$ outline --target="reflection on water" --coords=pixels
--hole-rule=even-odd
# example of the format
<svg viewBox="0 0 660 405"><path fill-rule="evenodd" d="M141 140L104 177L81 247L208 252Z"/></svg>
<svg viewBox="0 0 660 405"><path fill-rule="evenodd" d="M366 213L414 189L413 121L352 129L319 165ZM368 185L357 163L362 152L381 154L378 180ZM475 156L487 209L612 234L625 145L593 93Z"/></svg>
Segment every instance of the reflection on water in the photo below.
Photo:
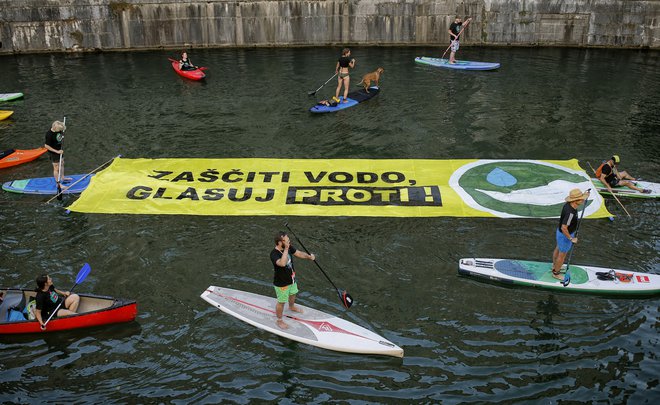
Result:
<svg viewBox="0 0 660 405"><path fill-rule="evenodd" d="M88 261L93 269L79 291L138 299L139 313L136 323L56 334L0 338L0 402L35 402L55 398L62 402L258 402L287 400L294 402L359 401L372 402L558 401L657 402L658 299L613 299L498 286L456 276L458 259L473 256L551 260L555 221L452 218L377 218L125 216L66 214L59 204L43 205L45 199L4 193L0 194L0 285L32 288L35 275L48 270L59 286L71 285L80 266ZM445 48L357 48L352 51L358 62L352 81L382 65L381 94L368 102L340 113L314 116L306 111L316 102L309 94L332 75L339 49L286 49L196 50L190 57L209 68L206 82L189 82L173 73L166 54L151 52L63 55L30 55L3 57L0 92L24 91L26 98L0 107L16 111L10 120L0 122L0 149L39 147L52 120L68 117L65 144L69 172L87 172L119 153L126 157L429 158L480 158L577 159L594 163L618 152L627 171L651 180L659 173L660 82L658 52L556 49L461 48L461 58L500 62L503 66L496 72L453 72L414 64L414 56L440 54ZM300 302L370 328L406 349L404 359L337 353L292 342L256 329L207 305L198 296L211 284L271 295L272 270L268 257L273 235L288 219L339 288L348 290L356 302L349 312L342 308L331 285L311 263L299 263ZM632 217L617 216L615 221L587 221L581 228L581 241L572 261L660 273L657 201L624 201ZM51 168L46 158L0 171L0 181L49 175ZM332 81L317 94L325 99L335 91ZM618 216L624 212L609 200L609 209Z"/></svg>

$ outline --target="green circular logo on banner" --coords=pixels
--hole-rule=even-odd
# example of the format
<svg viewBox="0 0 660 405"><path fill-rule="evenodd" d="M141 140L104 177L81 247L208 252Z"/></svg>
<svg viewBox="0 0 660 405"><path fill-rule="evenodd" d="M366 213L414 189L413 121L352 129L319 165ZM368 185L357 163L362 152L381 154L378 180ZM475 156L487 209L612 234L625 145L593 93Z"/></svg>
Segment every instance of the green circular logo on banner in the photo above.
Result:
<svg viewBox="0 0 660 405"><path fill-rule="evenodd" d="M593 186L589 178L582 172L559 165L547 162L523 160L481 160L463 166L452 174L449 184L462 198L466 204L475 209L488 212L500 217L525 217L542 218L559 217L565 199L571 189L578 188L584 191ZM587 203L586 216L596 212L602 204L602 199L597 192L592 192Z"/></svg>

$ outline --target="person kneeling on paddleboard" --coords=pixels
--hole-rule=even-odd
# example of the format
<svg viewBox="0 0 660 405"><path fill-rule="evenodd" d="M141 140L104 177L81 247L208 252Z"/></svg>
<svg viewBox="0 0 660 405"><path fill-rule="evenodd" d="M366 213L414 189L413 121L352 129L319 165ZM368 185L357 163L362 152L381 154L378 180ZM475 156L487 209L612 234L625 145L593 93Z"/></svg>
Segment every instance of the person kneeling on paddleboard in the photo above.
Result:
<svg viewBox="0 0 660 405"><path fill-rule="evenodd" d="M577 243L578 239L575 236L575 232L578 225L578 213L577 208L586 201L589 195L589 190L583 193L578 189L573 189L570 192L562 209L558 227L556 230L556 247L553 254L552 276L560 280L564 280L561 274L561 268L564 263L567 254L570 250L573 244Z"/></svg>
<svg viewBox="0 0 660 405"><path fill-rule="evenodd" d="M182 70L194 70L198 69L198 67L192 64L188 57L187 52L183 50L181 57L179 61L179 69Z"/></svg>
<svg viewBox="0 0 660 405"><path fill-rule="evenodd" d="M288 301L290 311L302 313L302 310L295 306L295 301L298 290L297 284L295 278L295 271L291 255L302 259L315 260L315 255L306 253L298 250L290 243L290 239L286 232L280 231L275 236L274 240L276 245L269 255L274 267L274 286L277 298L276 311L277 321L277 326L282 329L286 329L289 327L282 319L284 307Z"/></svg>
<svg viewBox="0 0 660 405"><path fill-rule="evenodd" d="M633 183L636 179L630 175L625 171L618 171L617 167L620 162L620 159L618 155L613 155L609 160L605 162L596 170L596 174L599 179L607 188L610 193L614 194L613 187L617 187L624 186L636 191L647 194L651 193L651 190L639 188Z"/></svg>
<svg viewBox="0 0 660 405"><path fill-rule="evenodd" d="M460 46L459 42L461 33L464 28L468 26L472 18L468 18L465 22L465 26L464 27L461 17L456 17L454 21L450 26L448 30L450 37L450 44L451 50L449 60L450 65L456 63L455 55L458 50Z"/></svg>

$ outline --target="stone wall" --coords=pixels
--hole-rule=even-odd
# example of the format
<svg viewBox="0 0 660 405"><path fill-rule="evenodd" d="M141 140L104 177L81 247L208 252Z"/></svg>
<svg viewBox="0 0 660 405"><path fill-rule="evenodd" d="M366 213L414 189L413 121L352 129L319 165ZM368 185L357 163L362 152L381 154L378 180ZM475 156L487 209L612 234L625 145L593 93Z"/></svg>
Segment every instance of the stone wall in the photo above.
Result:
<svg viewBox="0 0 660 405"><path fill-rule="evenodd" d="M455 15L472 16L474 21L463 37L465 44L539 46L587 46L660 48L660 0L465 0L214 0L0 0L0 53L7 53L73 50L109 50L192 47L263 46L318 46L339 44L354 45L434 45L447 42L447 29Z"/></svg>

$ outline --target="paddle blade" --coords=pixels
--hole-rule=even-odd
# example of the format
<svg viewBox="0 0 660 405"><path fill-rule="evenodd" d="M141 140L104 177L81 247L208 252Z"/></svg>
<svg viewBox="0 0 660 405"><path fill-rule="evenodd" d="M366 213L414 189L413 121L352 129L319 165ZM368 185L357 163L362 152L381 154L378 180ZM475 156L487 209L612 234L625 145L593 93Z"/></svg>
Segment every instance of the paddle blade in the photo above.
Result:
<svg viewBox="0 0 660 405"><path fill-rule="evenodd" d="M560 283L565 287L569 285L571 280L570 273L567 272L564 277L563 281Z"/></svg>
<svg viewBox="0 0 660 405"><path fill-rule="evenodd" d="M91 270L91 266L87 263L86 262L79 272L76 278L76 284L79 284L83 282L90 272Z"/></svg>
<svg viewBox="0 0 660 405"><path fill-rule="evenodd" d="M208 69L208 67L199 67L198 69L201 71L209 70Z"/></svg>
<svg viewBox="0 0 660 405"><path fill-rule="evenodd" d="M345 291L340 291L339 294L340 299L344 307L348 309L352 306L353 302L353 298Z"/></svg>
<svg viewBox="0 0 660 405"><path fill-rule="evenodd" d="M58 201L62 201L63 199L62 191L60 183L58 181L57 186L57 194L58 192L57 199Z"/></svg>

